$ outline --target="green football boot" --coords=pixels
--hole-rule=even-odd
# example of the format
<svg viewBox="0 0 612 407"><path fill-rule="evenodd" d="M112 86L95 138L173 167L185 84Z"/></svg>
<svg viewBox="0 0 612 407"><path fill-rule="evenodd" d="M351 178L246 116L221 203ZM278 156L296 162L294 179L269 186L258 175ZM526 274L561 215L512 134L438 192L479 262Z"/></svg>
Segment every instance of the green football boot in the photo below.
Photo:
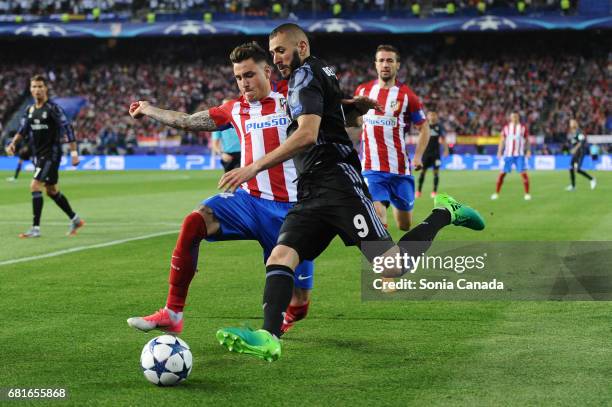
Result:
<svg viewBox="0 0 612 407"><path fill-rule="evenodd" d="M453 198L446 194L439 194L435 197L434 204L434 208L445 208L451 213L451 223L455 225L464 227L475 230L483 230L485 227L485 222L481 215L474 209L464 204L460 203Z"/></svg>
<svg viewBox="0 0 612 407"><path fill-rule="evenodd" d="M280 340L265 330L261 329L255 331L247 327L231 327L219 329L216 334L216 338L222 346L233 352L248 354L270 362L277 360L281 354L281 347Z"/></svg>

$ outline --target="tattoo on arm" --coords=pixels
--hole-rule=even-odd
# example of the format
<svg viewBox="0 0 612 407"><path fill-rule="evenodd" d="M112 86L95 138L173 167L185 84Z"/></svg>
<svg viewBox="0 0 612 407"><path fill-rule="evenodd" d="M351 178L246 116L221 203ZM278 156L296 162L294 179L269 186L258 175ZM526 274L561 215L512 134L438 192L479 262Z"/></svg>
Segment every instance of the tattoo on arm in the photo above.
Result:
<svg viewBox="0 0 612 407"><path fill-rule="evenodd" d="M216 130L217 126L214 121L210 116L209 111L201 111L203 112L198 112L191 115L187 115L184 120L185 120L184 128L187 130L210 131Z"/></svg>
<svg viewBox="0 0 612 407"><path fill-rule="evenodd" d="M182 130L199 131L212 131L218 127L210 116L208 111L197 112L191 115L185 113L151 107L147 115L148 116L168 126Z"/></svg>

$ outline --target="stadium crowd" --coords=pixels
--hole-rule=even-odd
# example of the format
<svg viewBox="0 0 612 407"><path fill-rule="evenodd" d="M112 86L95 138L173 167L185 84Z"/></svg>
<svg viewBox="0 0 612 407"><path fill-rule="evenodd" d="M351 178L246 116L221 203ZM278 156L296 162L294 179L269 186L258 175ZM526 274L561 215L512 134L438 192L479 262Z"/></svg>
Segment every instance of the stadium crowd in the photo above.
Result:
<svg viewBox="0 0 612 407"><path fill-rule="evenodd" d="M399 77L409 84L422 99L427 110L437 110L448 133L460 135L490 135L499 133L512 110L518 110L533 135L544 135L549 140L565 140L569 117L577 118L586 134L610 134L612 119L609 86L609 73L612 66L612 56L598 56L586 59L573 54L535 56L515 58L510 52L497 57L481 56L454 57L415 52L403 61ZM74 120L75 129L84 150L95 153L129 152L136 145L138 137L147 136L162 139L181 136L182 144L208 144L208 134L192 134L176 131L147 120L137 124L126 114L127 102L135 100L149 100L154 104L170 109L188 112L199 111L218 104L224 98L238 94L230 64L218 59L175 61L171 58L152 58L145 62L125 61L60 64L45 72L50 81L51 94L59 96L84 96L88 102ZM0 71L0 123L5 124L27 95L28 78L42 69L35 65L14 64ZM341 85L346 94L352 94L357 85L376 77L370 56L349 59L327 58L336 66ZM5 138L10 136L5 129Z"/></svg>
<svg viewBox="0 0 612 407"><path fill-rule="evenodd" d="M309 0L305 1L295 0L0 0L0 14L22 14L45 15L61 13L90 14L96 9L102 13L127 11L136 14L150 10L172 12L205 11L224 13L235 13L255 15L266 15L273 14L276 6L281 10L279 14L294 12L311 12L320 13L333 12L336 5L336 10L352 12L395 11L408 11L416 3L422 4L423 8L428 2L420 0ZM478 0L434 0L431 4L435 7L445 7L449 3L453 3L457 10L468 9L473 9L477 6ZM552 0L524 0L530 8L544 9L558 7L558 1ZM511 9L516 7L517 0L485 0L486 4L491 7L505 7Z"/></svg>
<svg viewBox="0 0 612 407"><path fill-rule="evenodd" d="M492 59L480 58L464 58L436 60L426 57L409 58L401 69L399 77L404 79L422 99L427 108L436 109L444 120L447 131L459 134L488 135L498 133L507 121L508 112L517 108L532 133L550 136L560 136L565 134L569 118L576 117L588 134L603 134L612 129L606 128L608 118L611 114L608 87L608 61L604 59L585 59L575 56L517 58L508 55ZM341 61L337 66L342 87L347 91L355 89L358 84L376 76L371 60L366 59Z"/></svg>

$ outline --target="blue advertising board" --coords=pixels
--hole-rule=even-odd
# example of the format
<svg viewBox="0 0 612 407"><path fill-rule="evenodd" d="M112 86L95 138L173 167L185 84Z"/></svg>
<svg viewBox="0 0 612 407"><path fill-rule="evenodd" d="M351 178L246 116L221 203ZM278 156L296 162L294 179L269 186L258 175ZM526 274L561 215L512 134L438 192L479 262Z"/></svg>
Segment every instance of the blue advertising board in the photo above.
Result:
<svg viewBox="0 0 612 407"><path fill-rule="evenodd" d="M446 32L499 32L547 30L596 30L612 28L612 16L557 16L545 17L484 15L476 17L451 17L418 19L410 18L364 19L354 20L335 18L326 19L282 20L257 20L233 21L206 23L200 20L186 20L175 22L140 23L136 22L87 23L28 22L19 24L9 23L0 23L0 36L71 38L79 37L104 38L160 37L232 35L268 35L270 31L283 22L299 23L306 31L320 33L377 33L400 34Z"/></svg>
<svg viewBox="0 0 612 407"><path fill-rule="evenodd" d="M129 170L206 170L222 168L218 156L213 159L211 155L133 155L131 156L81 156L81 162L77 168L71 167L69 157L63 156L59 170L114 170L118 171ZM500 170L500 162L495 155L455 155L442 158L441 168L447 170ZM539 155L528 158L528 170L568 170L570 163L571 157L567 155ZM590 156L584 157L583 168L587 170L612 171L612 154L599 155L598 160L594 162ZM0 170L14 170L18 159L14 157L0 157ZM27 171L32 171L34 167L29 161L23 168Z"/></svg>

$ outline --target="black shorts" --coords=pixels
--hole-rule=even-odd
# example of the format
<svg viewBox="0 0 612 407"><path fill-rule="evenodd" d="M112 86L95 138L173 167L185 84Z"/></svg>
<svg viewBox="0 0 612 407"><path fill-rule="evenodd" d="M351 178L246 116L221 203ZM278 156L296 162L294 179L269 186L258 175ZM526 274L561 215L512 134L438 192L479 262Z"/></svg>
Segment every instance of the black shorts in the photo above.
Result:
<svg viewBox="0 0 612 407"><path fill-rule="evenodd" d="M388 232L377 216L366 185L359 171L349 164L340 163L335 171L322 174L311 175L307 178L301 178L298 185L298 203L289 211L281 228L277 243L291 247L297 251L301 261L314 259L319 256L336 236L340 236L347 246L358 245L369 260L382 253L367 253L360 243L370 241L378 241L389 242L385 249L391 248L394 244Z"/></svg>
<svg viewBox="0 0 612 407"><path fill-rule="evenodd" d="M435 170L439 169L441 164L441 160L440 156L430 155L423 155L422 162L424 170L425 169L433 167Z"/></svg>
<svg viewBox="0 0 612 407"><path fill-rule="evenodd" d="M228 162L221 160L221 162L223 166L225 172L228 172L236 168L239 168L241 163L241 154L240 152L237 152L233 153L228 153L231 157L232 155L232 160Z"/></svg>
<svg viewBox="0 0 612 407"><path fill-rule="evenodd" d="M582 163L584 158L584 154L581 154L580 153L572 155L571 162L571 168L576 169L581 169Z"/></svg>
<svg viewBox="0 0 612 407"><path fill-rule="evenodd" d="M33 178L39 181L48 185L54 185L58 183L60 160L55 160L43 157L35 157L34 162L35 167L34 172Z"/></svg>

